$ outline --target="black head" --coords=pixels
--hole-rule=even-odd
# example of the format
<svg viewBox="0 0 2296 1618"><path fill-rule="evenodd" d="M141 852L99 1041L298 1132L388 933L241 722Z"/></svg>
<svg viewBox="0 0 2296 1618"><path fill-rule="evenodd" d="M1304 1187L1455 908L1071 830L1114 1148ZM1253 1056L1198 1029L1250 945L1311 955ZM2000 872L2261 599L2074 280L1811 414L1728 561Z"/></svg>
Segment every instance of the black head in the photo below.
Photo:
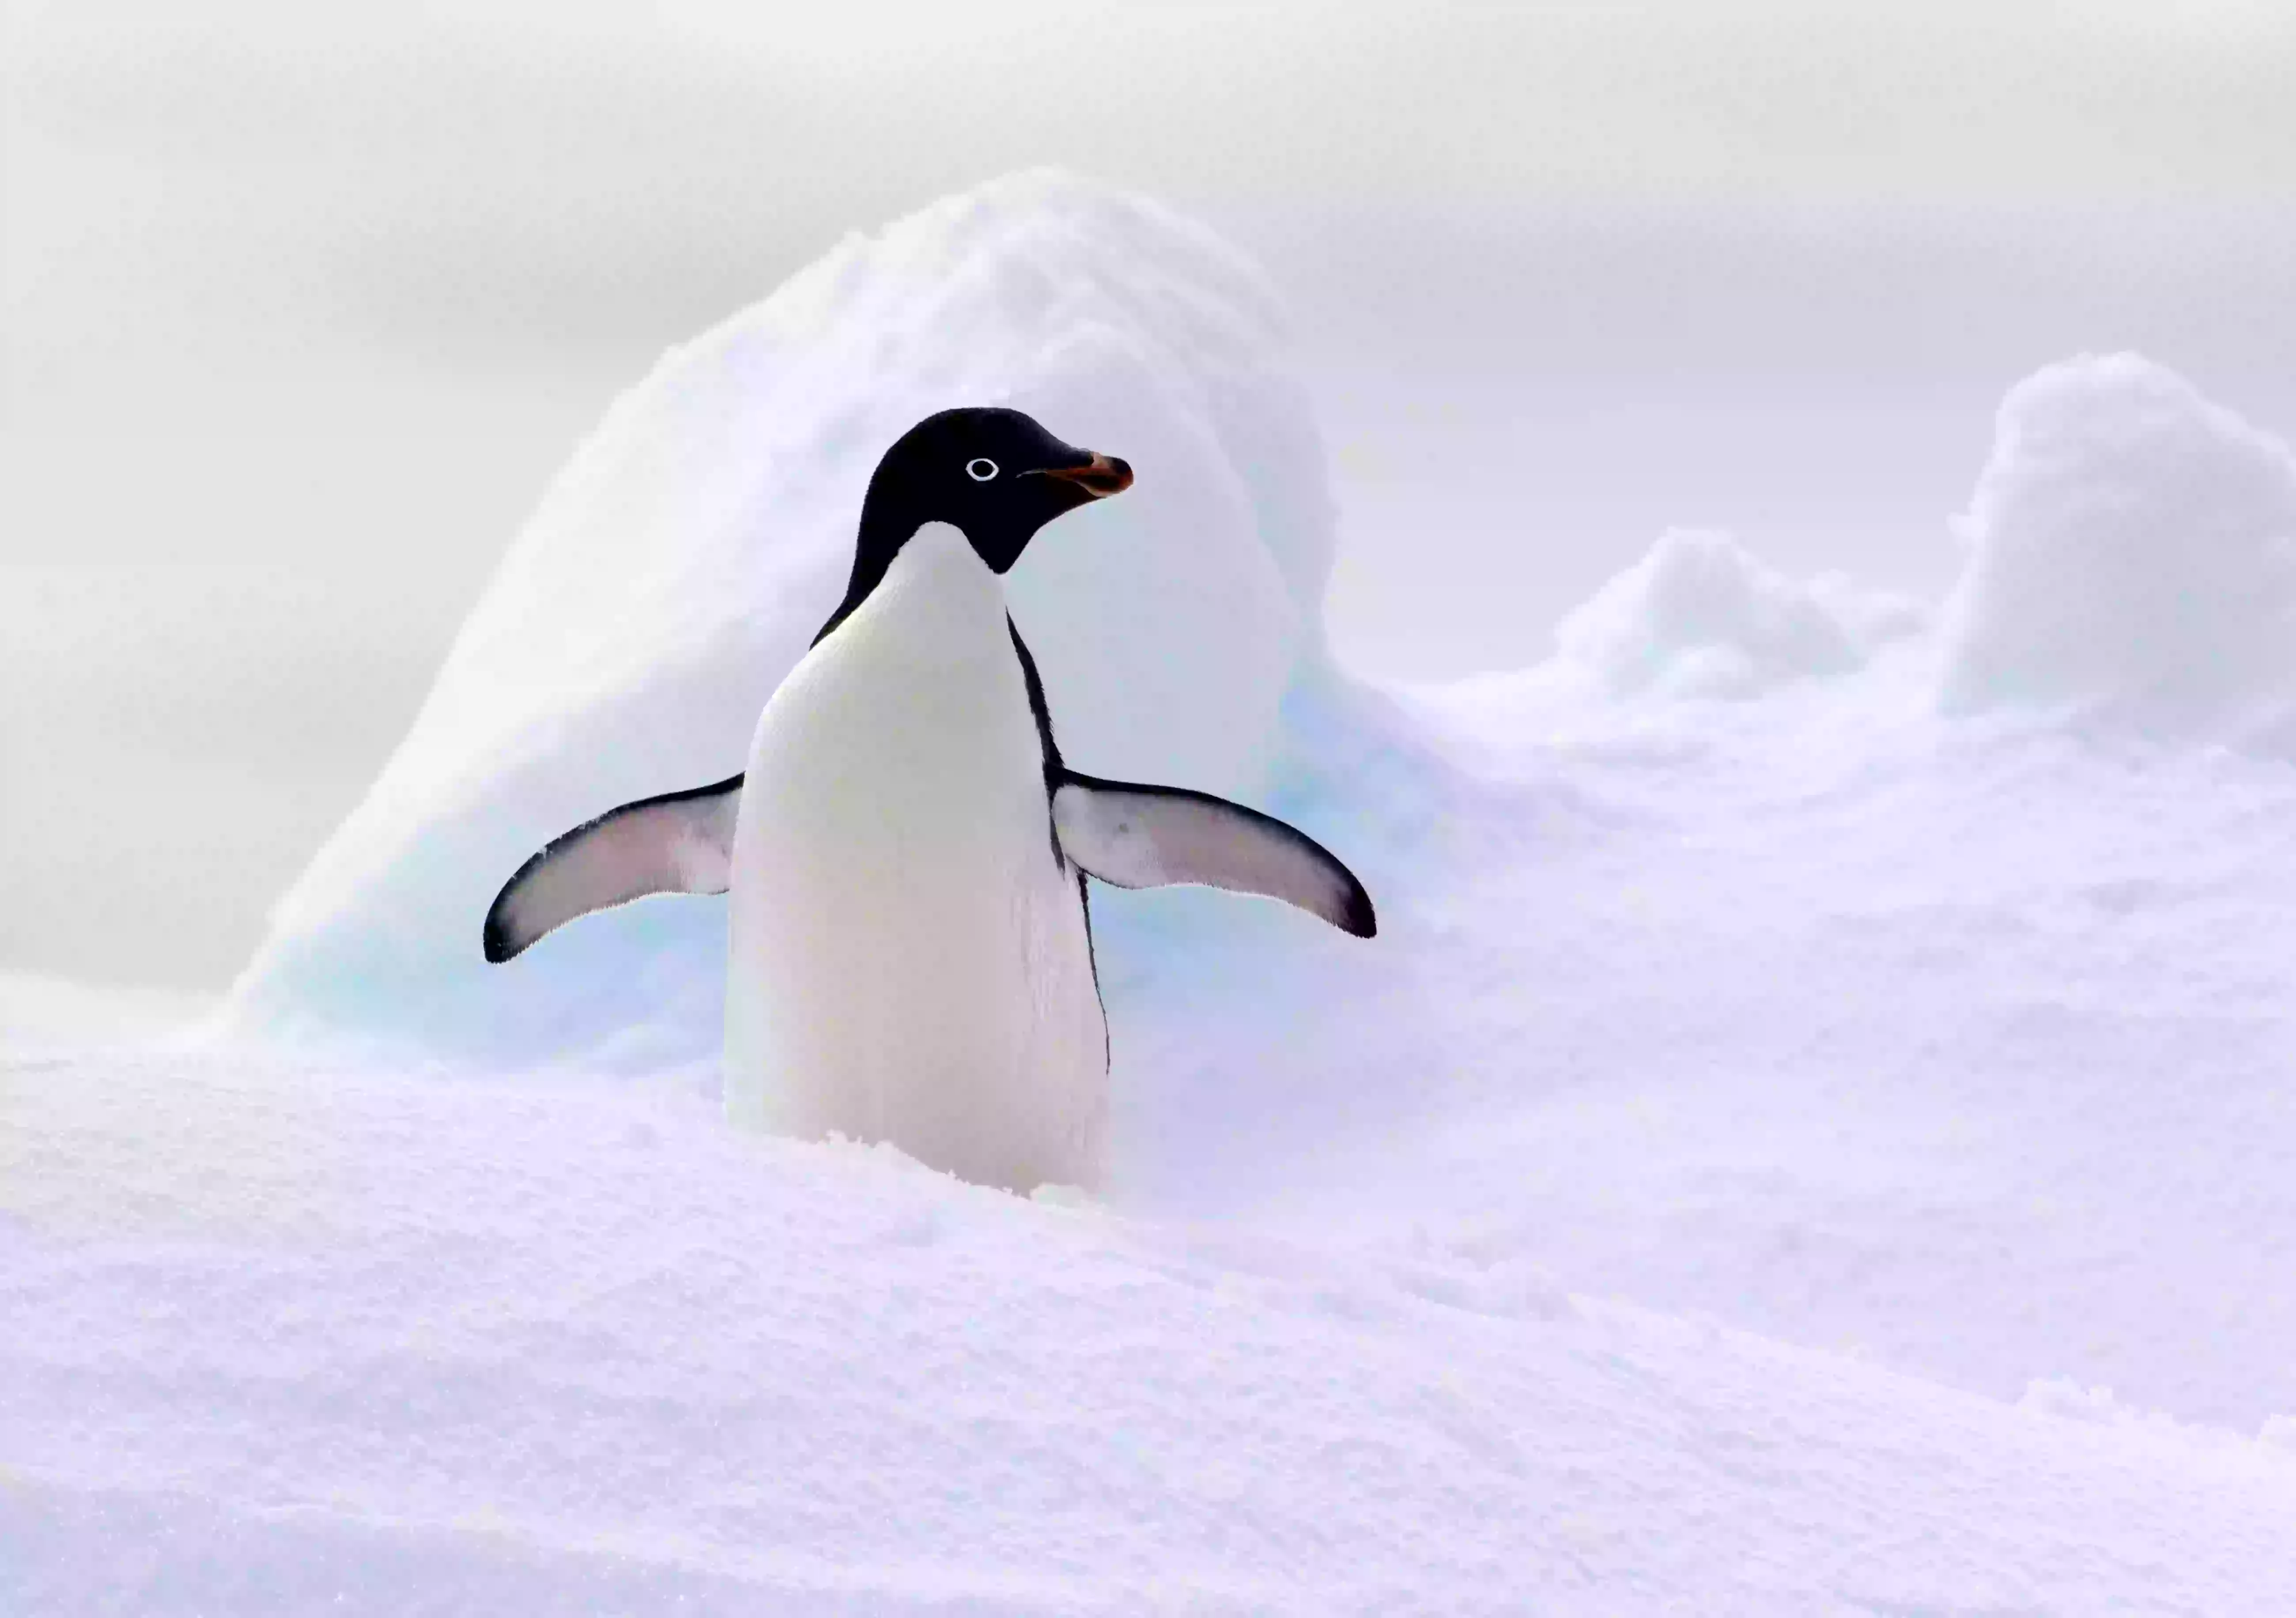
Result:
<svg viewBox="0 0 2296 1618"><path fill-rule="evenodd" d="M1000 575L1014 565L1038 529L1069 510L1128 488L1133 477L1127 463L1064 443L1023 413L1007 408L975 407L947 410L927 417L897 440L882 457L870 482L862 513L853 574L846 599L821 633L825 636L873 588L900 549L921 526L946 522L961 530L987 565Z"/></svg>

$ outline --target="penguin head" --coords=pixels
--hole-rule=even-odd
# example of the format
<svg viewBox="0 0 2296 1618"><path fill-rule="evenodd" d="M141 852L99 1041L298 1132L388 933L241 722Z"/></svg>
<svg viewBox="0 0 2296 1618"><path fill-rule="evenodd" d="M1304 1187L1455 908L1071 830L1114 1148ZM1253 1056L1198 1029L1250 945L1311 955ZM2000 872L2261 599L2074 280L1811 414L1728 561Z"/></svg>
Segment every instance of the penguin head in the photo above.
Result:
<svg viewBox="0 0 2296 1618"><path fill-rule="evenodd" d="M871 480L862 516L859 565L882 567L917 529L930 522L947 522L963 531L985 563L1000 576L1012 568L1038 529L1065 512L1128 488L1133 475L1126 462L1072 446L1054 437L1028 415L1009 408L974 407L947 410L928 417L908 431L884 454Z"/></svg>

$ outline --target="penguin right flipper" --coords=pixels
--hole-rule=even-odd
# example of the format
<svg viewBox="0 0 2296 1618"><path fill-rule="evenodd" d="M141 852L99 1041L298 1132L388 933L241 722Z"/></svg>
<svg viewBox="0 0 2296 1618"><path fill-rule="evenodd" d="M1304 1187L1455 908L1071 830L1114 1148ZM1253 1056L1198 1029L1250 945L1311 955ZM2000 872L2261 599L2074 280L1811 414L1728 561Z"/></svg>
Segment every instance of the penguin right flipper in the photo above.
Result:
<svg viewBox="0 0 2296 1618"><path fill-rule="evenodd" d="M1357 937L1374 937L1377 928L1371 898L1355 875L1321 844L1281 820L1210 794L1182 788L1104 781L1064 770L1053 799L1053 818L1062 850L1077 868L1111 885L1131 889L1192 883L1275 898L1307 911Z"/></svg>
<svg viewBox="0 0 2296 1618"><path fill-rule="evenodd" d="M624 804L556 838L526 861L496 896L486 917L483 933L484 957L492 964L508 961L550 931L580 916L653 893L719 894L730 887L731 850L744 776L738 774L722 782Z"/></svg>

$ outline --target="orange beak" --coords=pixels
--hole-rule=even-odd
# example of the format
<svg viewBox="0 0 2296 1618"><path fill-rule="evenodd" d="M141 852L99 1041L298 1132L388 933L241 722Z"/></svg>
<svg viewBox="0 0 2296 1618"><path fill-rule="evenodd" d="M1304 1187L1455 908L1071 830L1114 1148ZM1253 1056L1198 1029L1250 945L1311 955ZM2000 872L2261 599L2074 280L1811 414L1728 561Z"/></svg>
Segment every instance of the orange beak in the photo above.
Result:
<svg viewBox="0 0 2296 1618"><path fill-rule="evenodd" d="M1076 484L1092 498L1101 498L1121 492L1132 484L1133 473L1128 464L1122 460L1095 453L1090 462L1083 466L1045 469L1043 475L1062 480Z"/></svg>

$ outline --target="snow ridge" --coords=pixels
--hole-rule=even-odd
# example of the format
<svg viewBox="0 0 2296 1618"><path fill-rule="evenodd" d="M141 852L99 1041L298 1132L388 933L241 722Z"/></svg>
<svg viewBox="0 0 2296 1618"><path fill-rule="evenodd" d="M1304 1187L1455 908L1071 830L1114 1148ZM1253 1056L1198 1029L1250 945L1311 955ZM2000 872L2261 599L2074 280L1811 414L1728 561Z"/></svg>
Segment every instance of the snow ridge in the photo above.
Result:
<svg viewBox="0 0 2296 1618"><path fill-rule="evenodd" d="M2262 1445L2165 1428L2068 1422L1697 1322L1558 1295L1489 1243L1383 1265L1236 1231L1034 1203L957 1184L882 1151L751 1139L726 1132L705 1099L648 1085L426 1085L237 1056L1 1073L13 1097L0 1196L0 1263L15 1328L0 1336L0 1607L89 1614L424 1611L1446 1613L2270 1612L2296 1603L2296 1465ZM251 1195L222 1219L184 1148L239 1164Z"/></svg>

